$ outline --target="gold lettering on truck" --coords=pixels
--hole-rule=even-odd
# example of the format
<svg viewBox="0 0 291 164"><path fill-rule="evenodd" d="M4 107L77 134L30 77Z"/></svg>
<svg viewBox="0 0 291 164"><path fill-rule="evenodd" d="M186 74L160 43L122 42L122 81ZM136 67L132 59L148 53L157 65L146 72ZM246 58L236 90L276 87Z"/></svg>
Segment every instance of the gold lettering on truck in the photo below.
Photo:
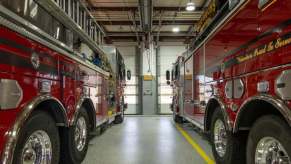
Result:
<svg viewBox="0 0 291 164"><path fill-rule="evenodd" d="M250 60L254 58L265 54L278 49L286 46L290 44L291 44L291 33L289 33L285 35L285 36L277 38L277 39L270 42L259 47L254 49L255 50L250 51L243 55L237 56L236 59L238 63L237 64L244 62L248 60Z"/></svg>

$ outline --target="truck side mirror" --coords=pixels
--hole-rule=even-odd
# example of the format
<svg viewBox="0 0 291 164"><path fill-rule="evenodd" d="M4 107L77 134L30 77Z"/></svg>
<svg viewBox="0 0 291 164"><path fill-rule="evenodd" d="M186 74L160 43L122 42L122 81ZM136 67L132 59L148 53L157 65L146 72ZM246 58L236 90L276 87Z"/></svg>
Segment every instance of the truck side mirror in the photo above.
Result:
<svg viewBox="0 0 291 164"><path fill-rule="evenodd" d="M168 69L166 72L166 80L169 81L170 79L170 71Z"/></svg>
<svg viewBox="0 0 291 164"><path fill-rule="evenodd" d="M131 71L129 70L127 70L127 80L131 80Z"/></svg>

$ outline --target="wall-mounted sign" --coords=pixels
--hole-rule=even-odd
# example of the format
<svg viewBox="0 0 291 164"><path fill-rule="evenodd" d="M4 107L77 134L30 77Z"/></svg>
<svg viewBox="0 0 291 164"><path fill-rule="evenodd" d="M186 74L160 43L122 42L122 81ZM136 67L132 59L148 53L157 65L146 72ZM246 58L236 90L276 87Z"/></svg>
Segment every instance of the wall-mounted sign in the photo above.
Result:
<svg viewBox="0 0 291 164"><path fill-rule="evenodd" d="M144 75L143 79L145 80L143 81L152 81L153 80L153 76L151 75Z"/></svg>

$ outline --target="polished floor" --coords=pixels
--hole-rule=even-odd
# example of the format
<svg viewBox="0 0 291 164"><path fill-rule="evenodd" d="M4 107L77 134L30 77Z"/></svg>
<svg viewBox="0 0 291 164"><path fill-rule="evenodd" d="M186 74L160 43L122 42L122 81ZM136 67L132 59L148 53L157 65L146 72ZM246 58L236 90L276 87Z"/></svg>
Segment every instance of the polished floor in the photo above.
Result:
<svg viewBox="0 0 291 164"><path fill-rule="evenodd" d="M189 124L185 124L179 130L170 117L163 116L159 117L136 117L130 116L125 118L124 124L115 125L107 130L104 134L97 136L90 141L88 152L86 158L83 163L86 164L199 164L210 163L201 156L201 152L211 159L212 159L211 149L208 143L200 134L195 132L194 128ZM186 139L185 134L189 134L192 144ZM198 150L193 147L193 143L199 146ZM184 136L182 134L184 130Z"/></svg>

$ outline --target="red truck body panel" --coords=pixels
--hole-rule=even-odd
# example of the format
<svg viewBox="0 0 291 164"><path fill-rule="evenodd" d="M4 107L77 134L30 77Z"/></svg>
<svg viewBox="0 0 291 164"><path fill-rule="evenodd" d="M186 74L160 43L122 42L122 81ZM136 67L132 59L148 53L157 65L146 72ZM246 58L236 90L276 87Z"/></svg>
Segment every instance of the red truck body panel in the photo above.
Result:
<svg viewBox="0 0 291 164"><path fill-rule="evenodd" d="M42 95L41 90L41 82L45 80L51 82L51 89L49 93L46 93L59 100L65 108L67 117L69 123L72 119L76 111L76 106L78 102L83 95L85 87L88 93L88 96L92 101L96 110L96 117L97 125L108 118L107 113L107 84L108 76L94 70L82 64L40 44L4 27L0 27L0 79L12 79L17 81L23 93L22 99L16 109L2 110L0 112L0 151L1 153L6 142L5 137L6 134L14 123L16 119L21 112L24 106L36 97ZM40 64L38 68L34 68L31 62L31 54L36 52L39 56Z"/></svg>
<svg viewBox="0 0 291 164"><path fill-rule="evenodd" d="M267 81L269 86L268 91L264 94L277 98L281 98L276 92L276 80L283 71L290 69L291 55L290 56L291 48L291 21L290 17L291 13L291 2L280 0L276 1L270 5L263 9L258 8L259 0L254 0L250 1L246 1L239 7L225 20L223 24L211 32L209 36L187 56L184 63L185 69L184 88L184 109L178 113L208 131L206 126L207 122L205 113L207 109L209 100L214 96L219 97L225 106L227 114L230 120L231 129L235 125L238 113L248 99L262 94L258 90L258 83ZM239 97L227 97L225 92L226 84L230 81L234 81L237 79L241 80L243 85L243 94ZM175 98L179 99L183 98L175 93ZM290 107L290 101L285 101L286 105ZM173 101L175 106L179 106L177 101Z"/></svg>

